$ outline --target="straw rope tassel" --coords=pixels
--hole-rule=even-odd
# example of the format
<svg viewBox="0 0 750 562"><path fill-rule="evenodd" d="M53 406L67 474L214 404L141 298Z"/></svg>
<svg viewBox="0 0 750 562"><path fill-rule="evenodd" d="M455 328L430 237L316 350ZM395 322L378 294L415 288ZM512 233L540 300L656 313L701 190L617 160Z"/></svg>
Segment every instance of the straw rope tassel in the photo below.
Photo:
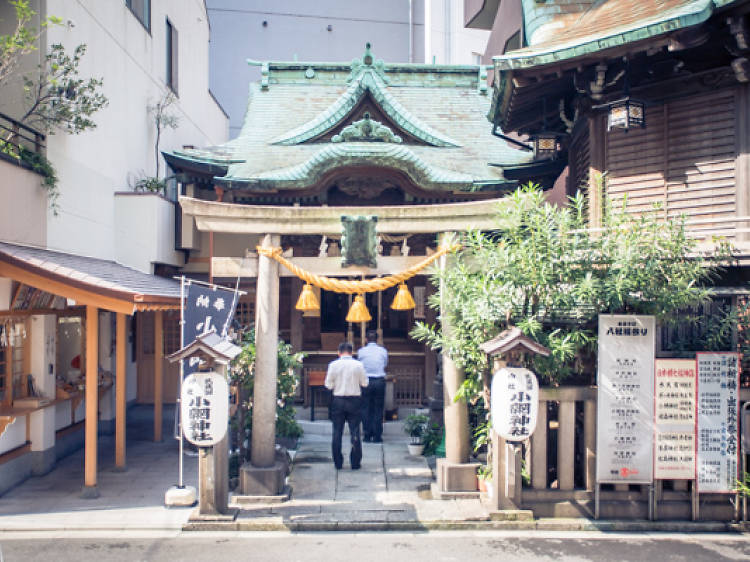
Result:
<svg viewBox="0 0 750 562"><path fill-rule="evenodd" d="M275 260L304 281L325 290L339 293L356 294L381 291L402 283L412 277L444 255L460 248L459 244L440 247L436 253L419 262L413 266L399 273L383 277L360 281L344 280L323 276L316 275L297 266L282 256L282 248L255 247L258 254Z"/></svg>

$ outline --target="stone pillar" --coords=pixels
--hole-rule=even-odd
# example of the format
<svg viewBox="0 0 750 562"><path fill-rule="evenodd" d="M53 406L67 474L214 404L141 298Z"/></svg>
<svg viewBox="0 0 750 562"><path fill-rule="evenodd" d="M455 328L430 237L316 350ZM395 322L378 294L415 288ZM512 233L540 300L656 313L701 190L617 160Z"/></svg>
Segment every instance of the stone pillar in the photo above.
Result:
<svg viewBox="0 0 750 562"><path fill-rule="evenodd" d="M84 487L81 495L85 498L95 498L99 496L97 488L98 412L98 334L99 322L98 307L86 305L86 350L85 373L85 405L86 409L85 428L85 474Z"/></svg>
<svg viewBox="0 0 750 562"><path fill-rule="evenodd" d="M264 256L259 256L256 296L256 351L253 420L250 463L242 466L240 473L240 485L242 494L253 496L273 496L278 495L283 491L286 466L276 461L275 448L275 428L277 384L278 326L279 302L279 265L276 261ZM280 243L280 235L265 235L261 242L262 247L278 247Z"/></svg>
<svg viewBox="0 0 750 562"><path fill-rule="evenodd" d="M42 396L54 400L56 395L56 386L54 366L56 362L56 317L52 315L40 315L31 317L30 326L30 366L36 388ZM30 436L32 456L32 474L41 475L48 473L53 467L56 461L55 446L55 408L49 407L34 411L30 416Z"/></svg>
<svg viewBox="0 0 750 562"><path fill-rule="evenodd" d="M214 516L219 516L228 513L228 482L229 478L228 455L228 445L229 437L228 432L221 441L212 446L199 448L199 498L198 518L210 519ZM215 370L226 378L226 366L215 365Z"/></svg>
<svg viewBox="0 0 750 562"><path fill-rule="evenodd" d="M469 457L470 441L468 422L468 408L465 401L453 401L465 378L465 374L446 353L442 353L444 416L446 439L446 461L453 463L466 463ZM441 298L441 328L444 334L450 334L452 329L448 320L443 298ZM440 260L441 269L445 270L448 265L449 256L443 256ZM442 296L446 289L442 282L440 289Z"/></svg>
<svg viewBox="0 0 750 562"><path fill-rule="evenodd" d="M465 378L464 373L447 354L442 353L444 416L446 442L446 458L438 460L438 487L440 492L452 492L476 490L476 463L468 464L470 445L470 439L468 423L468 408L465 400L454 401L455 396ZM449 334L451 329L444 306L441 304L441 328L444 334ZM445 269L448 262L448 256L443 256L440 261L441 269ZM445 287L441 283L441 294L444 295Z"/></svg>
<svg viewBox="0 0 750 562"><path fill-rule="evenodd" d="M274 465L275 455L275 426L277 383L278 327L279 295L279 267L276 261L264 256L259 256L257 287L256 292L256 351L252 443L251 462L256 467L268 467ZM279 247L281 238L277 235L265 235L261 243L262 247Z"/></svg>
<svg viewBox="0 0 750 562"><path fill-rule="evenodd" d="M199 507L198 512L200 516L209 516L228 513L228 434L218 443L211 447L199 447Z"/></svg>

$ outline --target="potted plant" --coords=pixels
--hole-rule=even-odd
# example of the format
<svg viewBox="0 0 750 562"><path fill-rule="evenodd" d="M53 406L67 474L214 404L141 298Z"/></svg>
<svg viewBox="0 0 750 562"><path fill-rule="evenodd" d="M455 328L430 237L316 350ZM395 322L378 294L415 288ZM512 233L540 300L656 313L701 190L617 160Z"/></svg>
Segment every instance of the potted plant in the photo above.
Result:
<svg viewBox="0 0 750 562"><path fill-rule="evenodd" d="M409 453L414 456L418 456L422 454L424 449L424 437L428 427L429 419L427 415L423 414L411 414L404 420L404 431L410 438L410 442L408 445Z"/></svg>
<svg viewBox="0 0 750 562"><path fill-rule="evenodd" d="M478 486L479 491L486 492L490 496L492 496L492 468L489 464L484 464L478 468L477 472Z"/></svg>

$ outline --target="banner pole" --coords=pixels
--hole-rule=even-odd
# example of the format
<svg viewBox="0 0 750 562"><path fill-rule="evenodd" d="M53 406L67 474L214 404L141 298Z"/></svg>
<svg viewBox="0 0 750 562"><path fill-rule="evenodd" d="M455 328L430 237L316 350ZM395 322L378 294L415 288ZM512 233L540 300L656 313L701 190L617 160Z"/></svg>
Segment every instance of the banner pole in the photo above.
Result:
<svg viewBox="0 0 750 562"><path fill-rule="evenodd" d="M184 488L183 473L183 441L184 437L183 426L183 422L181 412L182 407L181 402L182 395L181 394L184 371L184 359L180 361L178 392L178 398L177 402L178 406L179 442L179 457L178 480L178 488ZM180 349L184 349L184 284L185 278L183 274L181 277L181 292L180 327Z"/></svg>

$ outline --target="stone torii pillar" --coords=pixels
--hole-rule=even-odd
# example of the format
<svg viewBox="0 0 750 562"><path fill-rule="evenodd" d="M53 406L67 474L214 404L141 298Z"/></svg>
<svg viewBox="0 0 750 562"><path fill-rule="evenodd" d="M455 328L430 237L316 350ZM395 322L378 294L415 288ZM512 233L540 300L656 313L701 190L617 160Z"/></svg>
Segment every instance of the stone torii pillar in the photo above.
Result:
<svg viewBox="0 0 750 562"><path fill-rule="evenodd" d="M276 460L275 437L277 383L279 292L279 263L268 257L259 254L256 293L256 352L251 451L251 461L242 466L240 472L240 486L242 494L248 496L280 496L284 490L287 465ZM280 236L268 234L262 238L261 247L271 248L280 246Z"/></svg>
<svg viewBox="0 0 750 562"><path fill-rule="evenodd" d="M465 379L465 374L445 352L442 356L443 374L443 387L446 458L437 460L437 481L439 493L476 491L476 477L477 463L469 463L470 437L468 419L468 406L464 400L454 401L455 396ZM441 328L444 333L450 333L451 328L441 297ZM449 256L443 256L440 261L440 266L444 271L449 265ZM441 238L441 245L448 243L449 234L443 234ZM440 292L443 296L447 288L441 282Z"/></svg>

